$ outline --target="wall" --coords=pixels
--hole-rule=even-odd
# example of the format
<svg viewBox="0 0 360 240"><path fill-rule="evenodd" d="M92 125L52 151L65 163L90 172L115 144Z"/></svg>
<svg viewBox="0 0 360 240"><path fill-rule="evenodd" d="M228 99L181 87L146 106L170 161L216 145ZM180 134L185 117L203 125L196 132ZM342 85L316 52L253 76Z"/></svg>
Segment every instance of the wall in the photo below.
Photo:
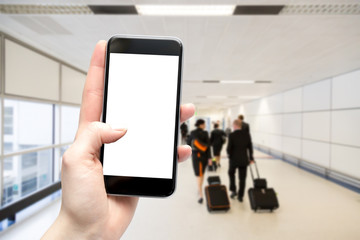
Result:
<svg viewBox="0 0 360 240"><path fill-rule="evenodd" d="M297 163L305 163L327 174L333 173L356 180L360 179L360 80L360 69L343 75L337 76L264 98L243 104L230 110L232 115L236 116L240 112L245 115L246 121L250 123L253 140L256 145L270 149L274 153Z"/></svg>

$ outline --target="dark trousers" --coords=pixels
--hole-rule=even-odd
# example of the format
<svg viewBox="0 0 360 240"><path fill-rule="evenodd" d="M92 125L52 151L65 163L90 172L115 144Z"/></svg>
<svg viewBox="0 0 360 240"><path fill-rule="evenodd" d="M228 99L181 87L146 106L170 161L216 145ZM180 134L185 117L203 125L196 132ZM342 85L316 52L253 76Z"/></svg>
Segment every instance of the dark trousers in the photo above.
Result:
<svg viewBox="0 0 360 240"><path fill-rule="evenodd" d="M244 167L230 166L228 172L230 180L230 191L235 192L236 192L236 188L235 177L236 169L238 169L239 177L239 187L238 198L243 198L245 189L246 181L247 167Z"/></svg>

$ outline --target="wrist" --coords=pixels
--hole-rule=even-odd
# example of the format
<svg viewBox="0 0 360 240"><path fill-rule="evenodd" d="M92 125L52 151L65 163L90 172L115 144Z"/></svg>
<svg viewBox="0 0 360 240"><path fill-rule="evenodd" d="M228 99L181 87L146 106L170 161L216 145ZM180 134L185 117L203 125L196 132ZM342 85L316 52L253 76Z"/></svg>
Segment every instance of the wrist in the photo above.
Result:
<svg viewBox="0 0 360 240"><path fill-rule="evenodd" d="M80 240L84 239L99 239L101 238L99 229L96 227L81 225L77 224L71 217L61 211L60 211L59 215L51 226L41 239L43 240L52 239L50 240L65 239L69 240L76 239Z"/></svg>

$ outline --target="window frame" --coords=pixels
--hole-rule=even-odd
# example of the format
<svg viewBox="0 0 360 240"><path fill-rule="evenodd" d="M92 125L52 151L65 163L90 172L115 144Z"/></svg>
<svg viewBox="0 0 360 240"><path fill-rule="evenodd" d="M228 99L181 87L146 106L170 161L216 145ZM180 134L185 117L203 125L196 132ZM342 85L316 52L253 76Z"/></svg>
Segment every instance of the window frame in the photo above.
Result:
<svg viewBox="0 0 360 240"><path fill-rule="evenodd" d="M60 60L26 44L0 31L0 116L1 114L0 121L0 222L7 218L13 220L15 220L16 213L29 206L61 189L60 178L60 173L56 172L61 170L61 149L68 147L72 142L61 142L61 110L62 106L80 107L79 103L66 102L61 100L62 92L62 82L61 69L65 66L85 75L85 72ZM5 93L5 40L9 40L41 55L57 62L59 66L59 85L58 89L59 93L59 99L55 100L43 99L35 97L31 97ZM52 104L53 108L52 137L52 143L47 145L21 150L19 149L10 153L4 153L4 134L5 116L4 101L7 99L22 101L40 103ZM13 191L13 189L8 189L10 186L5 186L4 177L4 159L15 156L26 154L51 149L51 167L52 171L50 184L42 188L37 188L37 190L17 200L9 200L9 202L3 204L3 193L9 194L8 191ZM39 175L39 168L36 173L37 175L37 181L40 182ZM16 127L13 122L12 127L13 133Z"/></svg>

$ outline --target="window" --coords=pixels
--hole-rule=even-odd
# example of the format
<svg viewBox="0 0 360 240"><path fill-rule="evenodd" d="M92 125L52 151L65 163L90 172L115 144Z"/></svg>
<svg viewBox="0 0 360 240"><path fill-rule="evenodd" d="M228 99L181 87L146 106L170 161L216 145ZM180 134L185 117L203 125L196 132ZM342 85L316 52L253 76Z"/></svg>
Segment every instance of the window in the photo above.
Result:
<svg viewBox="0 0 360 240"><path fill-rule="evenodd" d="M4 145L4 152L7 153L14 151L13 150L13 143L11 142L5 142Z"/></svg>
<svg viewBox="0 0 360 240"><path fill-rule="evenodd" d="M12 158L7 158L4 161L4 170L11 170L13 167L12 162ZM12 152L13 146L13 144L11 143L4 143L4 152ZM8 160L10 159L10 161Z"/></svg>
<svg viewBox="0 0 360 240"><path fill-rule="evenodd" d="M0 53L0 61L5 60L6 73L1 80L5 82L6 88L1 88L1 95L6 97L0 99L1 108L0 109L0 144L0 210L5 206L28 196L60 180L61 158L64 151L74 139L78 123L80 109L77 105L81 100L81 92L86 75L74 69L63 66L59 61L49 58L43 54L8 40L1 32L0 47L7 50ZM29 57L34 60L26 67L19 71L19 60L29 63ZM43 69L45 65L46 72L40 73L36 69ZM60 69L64 70L65 75L60 73ZM0 233L3 227L0 220ZM75 75L77 83L73 84ZM20 52L25 54L18 54Z"/></svg>
<svg viewBox="0 0 360 240"><path fill-rule="evenodd" d="M72 142L74 139L77 130L79 117L80 109L79 107L66 106L62 106L61 109L61 143L65 143Z"/></svg>
<svg viewBox="0 0 360 240"><path fill-rule="evenodd" d="M4 167L3 172L3 180L2 178L3 184L3 185L2 205L4 205L16 200L19 196L19 186L18 184L19 180L19 176L16 171L18 167L18 160L17 162L18 157L17 156L13 157L4 158L4 166L8 167Z"/></svg>
<svg viewBox="0 0 360 240"><path fill-rule="evenodd" d="M65 152L69 147L71 145L64 145L59 148L56 148L54 154L55 157L53 158L55 159L54 164L54 181L59 181L61 178L61 169L62 157Z"/></svg>
<svg viewBox="0 0 360 240"><path fill-rule="evenodd" d="M54 109L52 104L40 103L5 99L4 102L4 118L4 146L12 144L12 148L4 148L4 153L6 154L15 151L44 146L53 144L54 114L53 113Z"/></svg>
<svg viewBox="0 0 360 240"><path fill-rule="evenodd" d="M4 101L4 126L3 147L5 156L2 157L3 165L3 177L2 182L3 186L2 193L2 206L8 204L51 184L55 181L59 181L59 173L55 179L54 174L55 162L59 164L59 157L55 159L55 150L51 145L59 144L60 134L59 130L60 122L59 105L47 103L36 102L8 99L0 99L0 101ZM46 148L44 150L36 151L40 147ZM20 151L26 151L23 155ZM18 156L15 152L19 152ZM59 166L56 171L59 171ZM58 156L60 152L58 149Z"/></svg>
<svg viewBox="0 0 360 240"><path fill-rule="evenodd" d="M37 172L38 184L39 182L38 188L42 188L52 183L53 181L53 167L54 161L50 161L53 160L53 155L54 149L47 149L49 150L39 151L37 154L37 160L38 164L37 168Z"/></svg>
<svg viewBox="0 0 360 240"><path fill-rule="evenodd" d="M4 159L4 170L9 170L13 169L12 158L6 158L8 159Z"/></svg>
<svg viewBox="0 0 360 240"><path fill-rule="evenodd" d="M53 181L53 148L49 148L49 149L16 155L11 157L4 158L4 164L8 167L4 168L3 175L4 173L3 182L4 186L2 203L3 205L9 203L34 192L46 186L50 185Z"/></svg>
<svg viewBox="0 0 360 240"><path fill-rule="evenodd" d="M3 162L2 196L1 201L2 206L9 204L53 183L60 180L61 160L63 154L69 146L68 144L73 141L77 130L80 108L75 106L61 105L10 99L0 99L0 101L4 101L4 127L3 146L4 154L1 158Z"/></svg>
<svg viewBox="0 0 360 240"><path fill-rule="evenodd" d="M37 187L37 179L36 174L32 174L32 175L24 177L22 181L21 186L22 191L21 192L21 196L25 196L35 191Z"/></svg>
<svg viewBox="0 0 360 240"><path fill-rule="evenodd" d="M13 199L12 198L14 190L13 192L13 186L4 186L3 195L2 203L5 205L6 204L12 202Z"/></svg>
<svg viewBox="0 0 360 240"><path fill-rule="evenodd" d="M13 107L4 107L4 134L13 134Z"/></svg>
<svg viewBox="0 0 360 240"><path fill-rule="evenodd" d="M30 168L32 167L36 167L37 163L37 152L30 152L32 153L28 153L21 156L22 160L22 169Z"/></svg>

